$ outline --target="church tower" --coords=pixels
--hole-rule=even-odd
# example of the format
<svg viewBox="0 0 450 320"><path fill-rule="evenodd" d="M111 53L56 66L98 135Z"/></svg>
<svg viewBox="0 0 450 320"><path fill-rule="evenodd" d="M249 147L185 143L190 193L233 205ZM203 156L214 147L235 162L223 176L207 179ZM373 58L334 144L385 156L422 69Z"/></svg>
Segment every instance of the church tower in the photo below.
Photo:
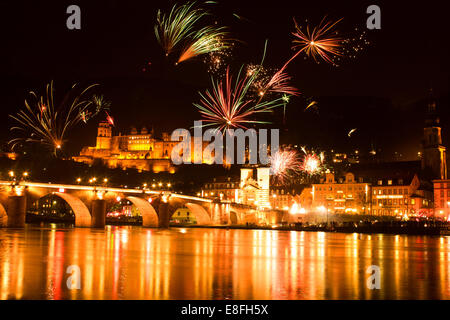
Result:
<svg viewBox="0 0 450 320"><path fill-rule="evenodd" d="M433 96L431 89L428 103L422 145L423 150L422 157L422 170L431 174L431 179L447 179L446 154L446 148L442 145L441 128L439 122L439 118L436 111L436 101Z"/></svg>

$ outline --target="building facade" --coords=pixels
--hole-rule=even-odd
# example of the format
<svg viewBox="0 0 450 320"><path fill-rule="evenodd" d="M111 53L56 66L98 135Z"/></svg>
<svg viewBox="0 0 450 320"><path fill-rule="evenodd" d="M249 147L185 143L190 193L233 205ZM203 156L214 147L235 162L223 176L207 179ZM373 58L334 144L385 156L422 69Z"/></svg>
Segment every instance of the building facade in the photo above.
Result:
<svg viewBox="0 0 450 320"><path fill-rule="evenodd" d="M312 210L325 211L338 214L342 213L365 214L370 214L370 184L364 181L362 177L355 178L355 174L348 172L342 177L337 177L332 173L326 173L325 177L321 179L321 183L312 185Z"/></svg>
<svg viewBox="0 0 450 320"><path fill-rule="evenodd" d="M444 220L450 221L450 179L433 180L434 192L434 212L436 217L442 219L446 219Z"/></svg>

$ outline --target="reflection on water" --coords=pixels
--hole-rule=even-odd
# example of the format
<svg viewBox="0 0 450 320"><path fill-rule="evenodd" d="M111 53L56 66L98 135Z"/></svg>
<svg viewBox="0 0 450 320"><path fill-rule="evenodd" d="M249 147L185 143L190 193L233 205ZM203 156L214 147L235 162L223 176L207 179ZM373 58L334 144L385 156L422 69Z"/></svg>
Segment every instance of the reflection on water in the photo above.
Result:
<svg viewBox="0 0 450 320"><path fill-rule="evenodd" d="M401 235L372 235L264 230L182 229L159 230L136 227L117 227L107 226L105 230L82 228L62 228L50 227L42 228L27 226L24 230L0 229L0 299L450 299L450 237L405 236ZM367 290L366 282L369 275L366 271L369 265L378 265L381 269L381 290ZM69 276L66 272L69 265L79 265L81 272L81 290L69 290L65 284Z"/></svg>

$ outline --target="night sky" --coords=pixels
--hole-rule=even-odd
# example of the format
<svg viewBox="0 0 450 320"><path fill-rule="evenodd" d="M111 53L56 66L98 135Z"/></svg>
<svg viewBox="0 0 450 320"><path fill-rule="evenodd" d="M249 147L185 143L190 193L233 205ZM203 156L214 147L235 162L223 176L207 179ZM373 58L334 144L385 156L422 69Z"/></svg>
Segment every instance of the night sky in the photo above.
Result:
<svg viewBox="0 0 450 320"><path fill-rule="evenodd" d="M443 2L432 1L422 2L420 6L408 1L344 1L296 1L223 0L211 8L218 23L229 26L233 38L240 40L234 47L230 66L236 72L241 64L260 62L264 41L268 38L268 48L265 66L275 68L279 67L294 54L291 47L294 16L300 22L306 20L317 24L325 14L333 20L345 17L337 29L343 34L357 28L364 30L367 18L366 9L372 3L381 7L381 30L367 30L367 39L372 43L354 60L349 60L337 68L325 63L317 64L300 56L286 69L293 77L293 84L302 92L302 96L292 98L287 110L287 124L283 125L280 109L272 116L273 126L283 129L282 141L318 148L332 148L347 151L357 148L366 152L372 147L391 155L395 151L404 154L405 160L413 158L419 150L426 99L431 86L437 99L443 127L444 144L450 147L449 68L448 18ZM9 137L9 128L12 124L7 115L17 112L31 89L42 92L47 82L54 79L57 99L76 81L82 84L101 83L99 91L112 103L111 110L116 122L116 132L128 133L130 126L154 126L157 131L191 127L199 115L192 103L200 101L198 93L210 87L210 75L201 57L174 66L174 58L167 59L157 42L153 30L157 8L169 10L174 1L120 1L116 0L88 1L18 1L0 2L1 21L0 30L2 43L1 90L2 96L0 140L4 143ZM105 119L103 115L71 132L66 152L75 153L84 145L95 143L95 136L97 121ZM81 7L81 30L67 30L66 25L66 7L75 3ZM318 107L304 112L308 99L318 100ZM350 139L346 134L353 128L358 128ZM246 19L235 19L234 12Z"/></svg>

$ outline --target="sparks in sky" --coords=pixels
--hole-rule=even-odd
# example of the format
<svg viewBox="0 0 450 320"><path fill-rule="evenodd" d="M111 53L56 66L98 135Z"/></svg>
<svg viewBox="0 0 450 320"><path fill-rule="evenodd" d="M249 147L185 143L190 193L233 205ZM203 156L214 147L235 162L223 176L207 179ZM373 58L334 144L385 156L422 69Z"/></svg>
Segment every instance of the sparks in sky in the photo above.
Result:
<svg viewBox="0 0 450 320"><path fill-rule="evenodd" d="M238 128L247 129L247 125L252 124L263 124L268 122L258 120L254 118L257 114L270 112L273 108L284 105L281 98L269 100L263 99L256 100L249 95L249 90L258 74L256 73L242 77L241 75L242 67L234 82L227 67L225 78L221 80L216 80L212 79L212 92L207 90L205 94L200 93L201 99L200 103L194 103L194 106L198 108L203 117L203 121L207 123L205 126L216 126L218 130L222 131L232 128Z"/></svg>
<svg viewBox="0 0 450 320"><path fill-rule="evenodd" d="M348 137L352 137L351 136L353 133L354 132L358 129L356 128L351 129L348 133Z"/></svg>
<svg viewBox="0 0 450 320"><path fill-rule="evenodd" d="M179 63L192 58L199 55L206 54L213 52L218 52L230 48L232 44L230 40L227 41L228 33L224 27L208 26L201 29L193 35L192 40L188 44L181 54L177 62Z"/></svg>
<svg viewBox="0 0 450 320"><path fill-rule="evenodd" d="M154 29L157 39L167 56L171 53L176 50L181 52L177 60L176 64L200 55L206 54L223 50L229 48L232 44L226 28L214 25L204 25L202 18L210 15L209 11L201 7L200 8L195 1L180 5L175 4L172 8L169 14L164 13L159 9L157 13L157 21ZM203 4L210 4L215 2L207 1Z"/></svg>
<svg viewBox="0 0 450 320"><path fill-rule="evenodd" d="M21 110L15 115L9 115L18 124L10 129L21 136L11 139L9 143L13 149L18 145L25 142L38 143L50 147L56 155L56 149L61 149L67 132L81 121L87 121L86 115L96 114L99 106L95 103L101 101L86 97L88 91L97 85L91 85L77 93L76 85L73 86L59 105L55 107L53 82L47 85L45 96L39 96L34 92L30 92L32 99L30 102L25 99L25 108Z"/></svg>
<svg viewBox="0 0 450 320"><path fill-rule="evenodd" d="M301 170L309 175L312 175L317 174L321 172L323 168L322 166L324 158L322 153L319 157L314 153L306 153L301 164Z"/></svg>
<svg viewBox="0 0 450 320"><path fill-rule="evenodd" d="M281 184L285 184L292 176L299 172L301 163L297 151L287 149L281 150L280 148L275 154L270 157L270 173L275 183Z"/></svg>
<svg viewBox="0 0 450 320"><path fill-rule="evenodd" d="M196 3L194 2L190 2L180 5L176 4L173 6L169 14L164 13L159 9L157 13L157 21L154 28L156 37L166 54L169 55L176 47L180 45L189 37L193 36L196 33L194 28L197 22L203 17L208 14L205 9L195 7Z"/></svg>
<svg viewBox="0 0 450 320"><path fill-rule="evenodd" d="M293 49L298 50L297 54L304 51L307 56L312 58L317 62L320 58L331 64L335 64L334 57L342 55L341 48L341 38L337 36L337 33L332 31L333 29L342 19L335 22L327 21L326 22L325 17L317 27L311 28L308 24L305 31L299 26L295 20L294 21L296 30L293 34L295 38L293 41L294 44Z"/></svg>

